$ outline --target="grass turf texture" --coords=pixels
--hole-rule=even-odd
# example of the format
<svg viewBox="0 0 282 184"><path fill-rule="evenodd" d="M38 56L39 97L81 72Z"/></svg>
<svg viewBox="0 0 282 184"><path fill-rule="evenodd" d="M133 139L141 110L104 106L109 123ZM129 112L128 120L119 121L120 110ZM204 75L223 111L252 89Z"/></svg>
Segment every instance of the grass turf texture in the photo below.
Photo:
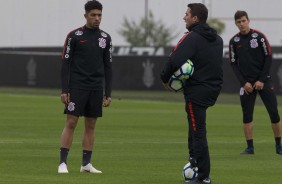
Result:
<svg viewBox="0 0 282 184"><path fill-rule="evenodd" d="M96 143L93 155L93 165L104 172L100 175L84 173L79 173L81 161L81 137L83 129L83 119L81 118L76 130L73 144L68 158L69 175L57 175L57 170L59 155L60 135L64 125L65 117L62 113L62 105L57 94L58 90L49 90L16 89L0 88L0 95L0 183L7 184L22 183L31 184L68 183L72 184L81 183L110 184L161 184L183 184L181 173L182 167L186 164L187 156L187 122L181 95L174 95L168 92L136 93L118 91L113 93L114 98L111 107L104 109L104 117L98 120L96 132ZM243 136L241 120L241 109L239 105L231 103L239 98L234 95L221 95L218 104L208 110L208 119L207 123L211 160L211 175L214 184L245 184L254 183L258 184L273 183L281 183L281 165L282 157L275 154L273 137L267 113L264 106L258 105L255 109L255 125L254 134L256 155L251 156L238 154L245 148L245 142ZM169 98L174 101L163 101ZM12 92L22 94L8 94Z"/></svg>

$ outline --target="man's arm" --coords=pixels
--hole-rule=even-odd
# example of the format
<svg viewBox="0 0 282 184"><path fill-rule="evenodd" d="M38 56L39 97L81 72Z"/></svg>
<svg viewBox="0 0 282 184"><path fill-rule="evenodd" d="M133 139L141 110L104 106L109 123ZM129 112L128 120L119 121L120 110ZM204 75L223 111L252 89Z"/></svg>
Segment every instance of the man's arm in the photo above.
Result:
<svg viewBox="0 0 282 184"><path fill-rule="evenodd" d="M108 42L104 55L104 64L105 82L105 97L104 99L103 106L107 106L110 105L111 100L112 82L112 41L110 36L108 36L109 38Z"/></svg>
<svg viewBox="0 0 282 184"><path fill-rule="evenodd" d="M170 55L170 56L164 67L163 71L161 73L161 79L164 84L166 84L169 80L175 71L176 71L189 59L193 56L196 51L195 50L195 45L194 47L195 40L191 40L193 39L189 34L191 33L187 33L187 35L184 35L183 39L181 39L176 47L172 52Z"/></svg>
<svg viewBox="0 0 282 184"><path fill-rule="evenodd" d="M237 55L235 46L232 40L230 40L229 45L229 62L235 74L235 75L243 88L246 83L247 82L242 75L239 68L238 63L238 57Z"/></svg>
<svg viewBox="0 0 282 184"><path fill-rule="evenodd" d="M69 100L69 94L68 96L69 90L70 65L73 55L74 44L74 40L71 36L70 33L66 38L62 54L61 74L61 86L62 92L61 99L63 103L67 104Z"/></svg>
<svg viewBox="0 0 282 184"><path fill-rule="evenodd" d="M267 39L263 34L261 39L260 37L261 45L261 49L263 50L264 56L264 65L259 77L259 81L263 82L264 83L266 81L270 71L270 69L272 62L272 53L270 45Z"/></svg>

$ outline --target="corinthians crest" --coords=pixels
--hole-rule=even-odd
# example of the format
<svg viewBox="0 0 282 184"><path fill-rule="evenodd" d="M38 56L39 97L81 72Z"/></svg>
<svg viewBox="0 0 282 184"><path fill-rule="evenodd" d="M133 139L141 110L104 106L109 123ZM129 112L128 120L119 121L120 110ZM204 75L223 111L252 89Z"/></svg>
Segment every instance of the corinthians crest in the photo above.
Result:
<svg viewBox="0 0 282 184"><path fill-rule="evenodd" d="M147 61L142 63L142 65L144 69L143 79L144 85L148 88L152 87L154 83L154 78L153 69L154 65L153 62L152 64L148 58Z"/></svg>

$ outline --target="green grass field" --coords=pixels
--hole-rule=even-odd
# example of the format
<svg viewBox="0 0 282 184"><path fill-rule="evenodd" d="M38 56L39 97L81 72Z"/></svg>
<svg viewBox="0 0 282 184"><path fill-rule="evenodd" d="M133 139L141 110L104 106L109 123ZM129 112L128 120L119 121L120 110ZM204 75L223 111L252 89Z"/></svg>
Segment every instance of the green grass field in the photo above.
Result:
<svg viewBox="0 0 282 184"><path fill-rule="evenodd" d="M60 135L64 125L65 117L62 113L63 107L59 99L57 90L36 90L8 88L0 88L0 183L11 184L57 184L61 183L76 184L80 183L115 184L183 184L183 179L181 173L182 167L187 163L187 122L181 95L175 95L167 92L137 93L117 91L113 93L114 100L110 108L104 108L104 117L98 120L96 132L96 143L92 159L95 167L102 170L104 174L98 175L79 172L81 161L81 139L83 124L82 118L75 132L74 140L68 159L69 174L63 175L56 174L59 158ZM245 142L243 136L241 118L241 109L238 103L238 97L234 95L221 95L218 104L208 110L208 136L211 159L211 177L214 184L276 184L281 183L281 170L282 156L275 155L274 148L274 142L268 116L264 107L260 105L256 106L255 113L255 127L254 134L256 154L252 156L240 156L239 152L245 148Z"/></svg>

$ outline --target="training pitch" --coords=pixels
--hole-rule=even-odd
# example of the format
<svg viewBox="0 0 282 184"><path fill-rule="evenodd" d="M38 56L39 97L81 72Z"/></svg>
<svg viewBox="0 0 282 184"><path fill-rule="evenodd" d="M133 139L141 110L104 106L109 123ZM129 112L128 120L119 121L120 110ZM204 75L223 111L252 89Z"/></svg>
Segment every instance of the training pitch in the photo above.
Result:
<svg viewBox="0 0 282 184"><path fill-rule="evenodd" d="M11 184L59 184L63 183L72 184L84 183L105 184L183 184L183 179L181 173L183 167L187 162L187 122L182 97L177 97L172 94L162 98L170 98L175 100L167 101L156 97L161 96L156 93L143 98L134 99L134 95L128 92L113 93L113 101L110 108L104 108L103 118L98 119L96 130L96 140L92 162L96 168L104 172L99 175L79 172L81 161L81 140L83 128L83 119L81 119L76 129L72 147L69 153L68 164L69 174L58 174L57 169L59 158L60 136L64 126L65 118L63 114L63 106L60 101L59 95L29 92L11 94L2 89L0 95L0 183ZM237 100L239 100L237 95L221 95L218 104L208 110L207 119L208 139L211 158L211 176L213 184L263 184L267 183L274 184L281 182L281 170L282 156L275 154L274 141L269 118L264 107L258 103L255 109L254 141L256 154L251 156L238 154L245 148L241 119L241 110ZM280 102L280 116L282 114Z"/></svg>

